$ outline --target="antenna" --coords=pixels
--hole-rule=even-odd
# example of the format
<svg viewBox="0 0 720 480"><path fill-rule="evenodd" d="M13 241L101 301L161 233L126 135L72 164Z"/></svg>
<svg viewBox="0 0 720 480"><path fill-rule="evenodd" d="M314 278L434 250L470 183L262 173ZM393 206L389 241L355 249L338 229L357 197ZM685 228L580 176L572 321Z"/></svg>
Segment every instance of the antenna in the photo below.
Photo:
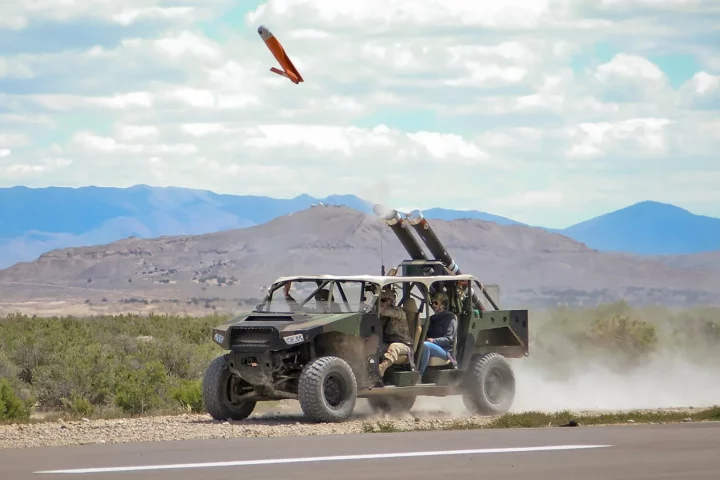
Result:
<svg viewBox="0 0 720 480"><path fill-rule="evenodd" d="M383 230L379 228L380 243L381 263L381 276L384 276L385 274L384 256L383 249Z"/></svg>

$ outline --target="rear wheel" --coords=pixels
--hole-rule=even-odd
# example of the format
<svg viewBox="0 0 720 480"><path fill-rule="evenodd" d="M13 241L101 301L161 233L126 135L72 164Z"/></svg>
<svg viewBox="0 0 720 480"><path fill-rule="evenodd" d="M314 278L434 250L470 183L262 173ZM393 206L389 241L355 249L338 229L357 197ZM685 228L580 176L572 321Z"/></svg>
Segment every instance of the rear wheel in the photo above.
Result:
<svg viewBox="0 0 720 480"><path fill-rule="evenodd" d="M312 360L304 367L299 379L298 388L298 400L305 415L314 422L338 422L346 420L353 412L356 403L357 389L357 384L355 376L349 364L340 358L332 356L326 356Z"/></svg>
<svg viewBox="0 0 720 480"><path fill-rule="evenodd" d="M497 415L505 413L510 409L514 400L515 392L515 377L511 367L503 355L495 353L490 353L476 356L472 361L465 375L462 398L467 409L473 414L488 415Z"/></svg>
<svg viewBox="0 0 720 480"><path fill-rule="evenodd" d="M213 359L206 371L203 380L202 400L206 411L216 420L242 420L247 418L253 411L256 405L255 401L246 400L240 401L233 401L233 392L237 387L239 383L246 383L241 379L235 376L229 371L227 355Z"/></svg>

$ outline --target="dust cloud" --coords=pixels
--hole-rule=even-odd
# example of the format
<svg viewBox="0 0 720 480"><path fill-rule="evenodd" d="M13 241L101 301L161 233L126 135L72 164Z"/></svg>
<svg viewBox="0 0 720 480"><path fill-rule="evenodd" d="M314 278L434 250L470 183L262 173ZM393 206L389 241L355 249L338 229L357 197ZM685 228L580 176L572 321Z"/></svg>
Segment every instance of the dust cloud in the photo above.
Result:
<svg viewBox="0 0 720 480"><path fill-rule="evenodd" d="M516 375L516 396L511 412L537 411L551 413L567 410L578 412L626 411L640 409L705 408L720 404L720 371L718 359L710 357L705 363L690 360L680 352L661 352L639 365L629 365L625 371L618 371L601 362L582 362L572 365L549 362L531 357L509 360ZM464 416L469 414L459 396L444 397L419 397L413 409L414 414L441 413L452 416Z"/></svg>
<svg viewBox="0 0 720 480"><path fill-rule="evenodd" d="M584 363L571 371L565 371L558 375L558 371L566 368L536 361L530 357L512 362L517 382L516 396L512 411L534 411L553 412L565 410L580 411L614 411L638 409L680 408L693 407L709 407L720 404L720 370L713 360L701 365L690 361L681 354L668 353L655 356L650 360L621 372L609 368L601 363L590 364Z"/></svg>
<svg viewBox="0 0 720 480"><path fill-rule="evenodd" d="M584 363L568 371L567 367L541 362L531 357L510 361L516 376L516 396L511 412L537 411L551 413L567 410L578 412L626 411L640 409L705 408L720 404L720 371L717 361L709 361L704 364L692 362L680 354L659 355L642 365L630 368L625 372L616 371L600 363L590 364ZM412 410L415 415L440 414L457 417L470 415L459 396L443 397L418 397Z"/></svg>

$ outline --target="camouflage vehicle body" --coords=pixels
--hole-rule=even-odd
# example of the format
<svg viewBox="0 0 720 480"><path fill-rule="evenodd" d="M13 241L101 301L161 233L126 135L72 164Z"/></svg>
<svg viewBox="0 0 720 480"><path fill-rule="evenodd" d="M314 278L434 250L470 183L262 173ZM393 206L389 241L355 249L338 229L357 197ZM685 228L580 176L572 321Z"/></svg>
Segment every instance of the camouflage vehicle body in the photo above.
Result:
<svg viewBox="0 0 720 480"><path fill-rule="evenodd" d="M514 398L515 377L505 358L519 358L528 355L528 310L499 310L499 288L495 287L495 296L473 275L462 274L446 253L435 255L441 260L428 260L418 245L410 245L406 231L397 235L413 258L400 263L390 275L312 275L283 277L276 280L261 303L252 311L213 329L213 341L228 353L216 359L206 372L203 397L206 408L215 419L243 419L251 413L257 401L297 399L306 415L316 421L343 421L351 415L357 398L366 397L373 408L384 410L409 410L418 395L435 396L462 395L466 406L475 413L495 414L508 411ZM388 369L383 378L383 386L376 388L371 377L372 366L379 358L378 346L383 343L383 322L379 314L378 299L384 287L398 293L398 305L405 312L413 343L414 363L407 358ZM422 378L416 368L429 325L431 297L436 291L444 291L458 320L456 341L453 352L456 363L432 357ZM276 307L274 301L283 296L281 290L288 284L308 284L310 292L292 307ZM329 293L329 302L335 310L306 311L308 304L322 288ZM350 286L357 286L357 307L348 293ZM399 228L408 229L403 221Z"/></svg>

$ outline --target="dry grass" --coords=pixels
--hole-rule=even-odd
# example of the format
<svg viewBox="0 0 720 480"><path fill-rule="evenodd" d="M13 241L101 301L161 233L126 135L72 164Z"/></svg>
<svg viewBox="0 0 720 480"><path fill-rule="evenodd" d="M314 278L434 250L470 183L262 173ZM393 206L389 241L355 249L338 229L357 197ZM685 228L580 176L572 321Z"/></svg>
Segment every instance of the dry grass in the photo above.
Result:
<svg viewBox="0 0 720 480"><path fill-rule="evenodd" d="M438 423L435 429L425 426L420 430L460 430L561 427L617 425L622 424L658 424L705 421L720 421L720 406L695 410L653 411L640 410L625 412L619 412L575 413L568 411L549 413L531 411L519 413L510 413L490 419L477 416ZM392 433L409 430L398 428L391 419L375 422L364 422L363 431L367 433Z"/></svg>
<svg viewBox="0 0 720 480"><path fill-rule="evenodd" d="M551 414L533 411L514 414L503 415L483 428L533 428L559 426L573 426L577 424L581 426L624 424L632 423L641 424L677 423L685 421L720 421L720 407L716 407L689 412L685 411L649 411L641 410L626 412L612 412L576 414L568 411L564 411Z"/></svg>

